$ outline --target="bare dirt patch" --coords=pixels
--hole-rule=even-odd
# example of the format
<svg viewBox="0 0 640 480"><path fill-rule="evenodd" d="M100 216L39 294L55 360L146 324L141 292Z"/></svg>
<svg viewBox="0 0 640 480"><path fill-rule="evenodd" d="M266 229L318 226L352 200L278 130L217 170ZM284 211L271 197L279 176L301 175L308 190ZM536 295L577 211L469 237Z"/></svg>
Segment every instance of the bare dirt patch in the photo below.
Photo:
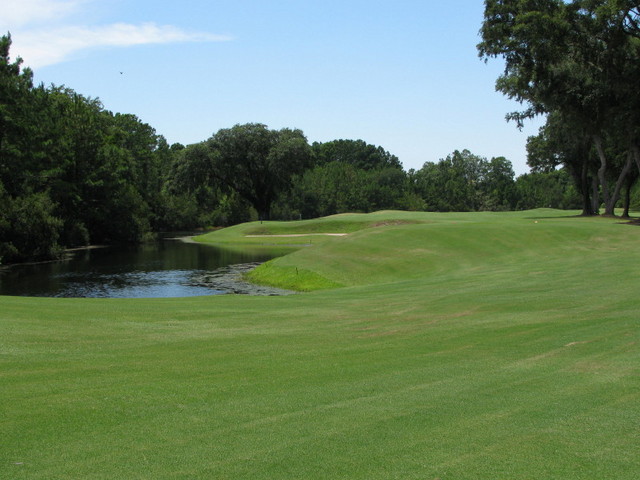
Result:
<svg viewBox="0 0 640 480"><path fill-rule="evenodd" d="M382 221L371 224L370 226L374 228L379 227L391 226L408 225L416 224L417 222L406 220L390 220L388 221Z"/></svg>
<svg viewBox="0 0 640 480"><path fill-rule="evenodd" d="M592 342L592 340L590 341L577 341L571 342L563 346L568 347L574 346L576 345L587 344Z"/></svg>

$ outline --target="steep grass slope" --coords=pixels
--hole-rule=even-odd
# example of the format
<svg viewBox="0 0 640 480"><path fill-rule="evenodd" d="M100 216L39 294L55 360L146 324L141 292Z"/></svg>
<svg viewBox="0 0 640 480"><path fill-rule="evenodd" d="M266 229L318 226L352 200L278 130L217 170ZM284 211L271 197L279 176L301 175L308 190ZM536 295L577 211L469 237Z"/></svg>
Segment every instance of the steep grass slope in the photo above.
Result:
<svg viewBox="0 0 640 480"><path fill-rule="evenodd" d="M333 234L345 221L345 237L313 237L313 244L271 262L263 279L288 277L293 285L304 270L335 288L281 298L222 297L155 300L92 300L0 298L0 478L31 479L72 478L242 478L467 479L524 478L567 479L635 479L640 468L638 457L640 415L639 280L637 274L639 229L607 219L570 218L564 212L540 211L514 214L416 214L385 212L373 215L331 217ZM286 241L243 236L260 225L250 224L209 236L250 245ZM263 235L306 232L296 224L262 224ZM311 233L328 233L312 221L308 223Z"/></svg>
<svg viewBox="0 0 640 480"><path fill-rule="evenodd" d="M604 219L570 218L566 213L544 209L523 213L495 213L437 214L387 212L353 217L346 215L333 218L332 223L345 222L348 226L356 218L362 227L342 238L326 238L309 248L302 248L294 253L274 260L259 269L253 276L257 281L296 288L296 271L308 271L334 285L351 286L414 280L414 282L427 281L442 275L474 275L481 271L493 271L502 267L520 269L523 274L541 261L553 265L553 259L561 258L563 262L582 262L587 252L618 248L618 241L627 239L628 228L611 228L611 220Z"/></svg>

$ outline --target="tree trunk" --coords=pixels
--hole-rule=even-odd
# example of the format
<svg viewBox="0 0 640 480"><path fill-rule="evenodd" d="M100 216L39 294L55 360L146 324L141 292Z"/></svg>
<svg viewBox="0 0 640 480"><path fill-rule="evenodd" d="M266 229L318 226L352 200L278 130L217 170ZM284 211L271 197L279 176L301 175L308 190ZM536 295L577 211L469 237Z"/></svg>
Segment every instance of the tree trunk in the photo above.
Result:
<svg viewBox="0 0 640 480"><path fill-rule="evenodd" d="M600 184L602 190L603 200L605 204L605 208L608 208L610 201L610 196L608 186L606 179L607 161L606 155L604 149L602 145L602 141L599 135L593 135L593 141L600 160L601 165L597 173Z"/></svg>
<svg viewBox="0 0 640 480"><path fill-rule="evenodd" d="M623 212L622 217L626 219L630 218L629 209L630 211L630 199L631 195L632 183L631 181L627 181L625 185L625 189L624 208Z"/></svg>
<svg viewBox="0 0 640 480"><path fill-rule="evenodd" d="M590 193L590 187L588 181L588 167L586 157L582 164L580 179L580 187L582 195L583 201L583 207L582 216L590 216L594 214L591 202Z"/></svg>
<svg viewBox="0 0 640 480"><path fill-rule="evenodd" d="M592 215L599 215L599 207L600 209L599 200L599 193L598 189L599 183L597 177L592 178L592 186L591 184L592 192L592 199L591 197L592 205Z"/></svg>
<svg viewBox="0 0 640 480"><path fill-rule="evenodd" d="M624 182L632 166L633 162L633 155L631 151L627 154L627 160L616 182L613 194L606 204L605 215L613 216L615 213L615 206L619 198L621 189Z"/></svg>
<svg viewBox="0 0 640 480"><path fill-rule="evenodd" d="M271 201L267 199L260 199L252 204L257 212L260 221L266 221L270 220Z"/></svg>

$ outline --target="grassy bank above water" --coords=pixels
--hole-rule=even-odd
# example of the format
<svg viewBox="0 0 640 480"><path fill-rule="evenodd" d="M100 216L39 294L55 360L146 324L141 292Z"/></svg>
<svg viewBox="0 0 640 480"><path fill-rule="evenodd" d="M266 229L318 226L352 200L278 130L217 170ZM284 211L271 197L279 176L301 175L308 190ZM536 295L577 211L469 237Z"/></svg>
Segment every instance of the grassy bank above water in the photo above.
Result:
<svg viewBox="0 0 640 480"><path fill-rule="evenodd" d="M365 215L341 215L315 221L249 223L203 236L197 240L245 248L287 247L293 252L261 266L253 275L262 282L312 292L276 298L235 296L150 300L117 300L0 298L0 478L246 478L473 479L520 478L571 479L637 479L640 414L639 279L637 275L639 229L608 218L574 218L571 213L541 210L515 213L438 214L387 212ZM347 233L343 236L324 236L319 233Z"/></svg>

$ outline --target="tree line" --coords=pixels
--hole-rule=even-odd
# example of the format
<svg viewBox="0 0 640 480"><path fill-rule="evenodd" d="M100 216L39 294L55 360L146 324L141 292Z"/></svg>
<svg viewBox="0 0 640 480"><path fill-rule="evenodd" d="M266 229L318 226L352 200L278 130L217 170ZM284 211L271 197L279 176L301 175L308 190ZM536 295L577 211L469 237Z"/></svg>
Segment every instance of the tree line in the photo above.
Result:
<svg viewBox="0 0 640 480"><path fill-rule="evenodd" d="M571 182L569 169L540 170L515 178L511 163L503 157L485 159L463 149L435 162L426 162L422 168L405 172L398 158L382 148L357 139L309 143L300 129L269 129L266 125L254 123L220 129L208 139L192 145L170 144L161 135L134 115L108 112L98 99L85 97L66 87L34 85L32 71L9 58L11 39L9 35L0 38L0 263L56 258L66 248L100 243L141 242L153 232L182 230L210 226L225 226L254 219L290 219L309 218L345 212L366 212L384 209L443 211L511 210L541 207L578 208L581 197Z"/></svg>

